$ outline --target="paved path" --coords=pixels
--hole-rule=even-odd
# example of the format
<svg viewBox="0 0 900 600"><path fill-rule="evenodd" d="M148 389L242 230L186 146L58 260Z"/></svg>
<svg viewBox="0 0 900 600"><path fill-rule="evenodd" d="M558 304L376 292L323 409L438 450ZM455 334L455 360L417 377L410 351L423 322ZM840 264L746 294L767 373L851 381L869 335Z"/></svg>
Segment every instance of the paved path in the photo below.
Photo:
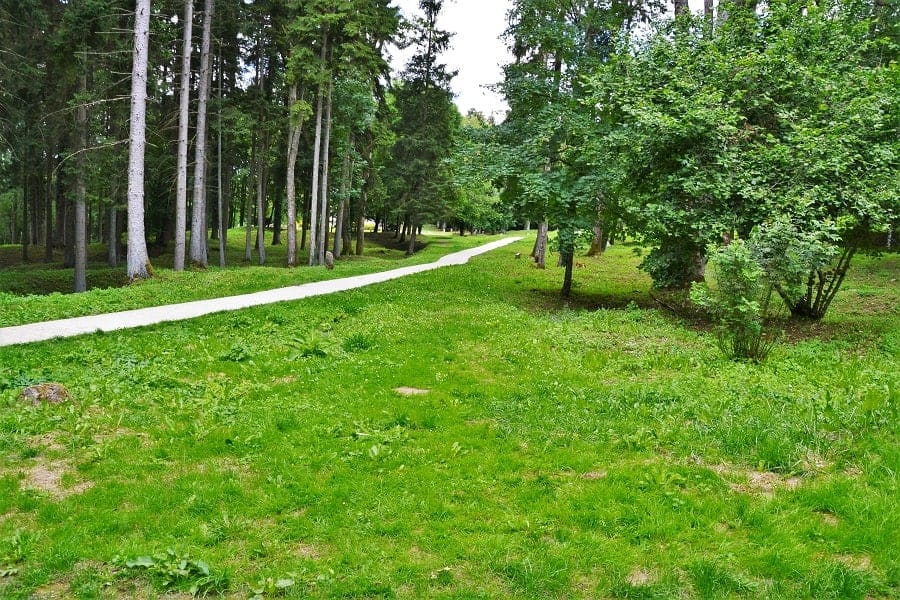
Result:
<svg viewBox="0 0 900 600"><path fill-rule="evenodd" d="M97 315L0 328L0 346L6 346L47 340L60 337L70 337L100 331L111 331L144 326L164 322L184 320L214 313L328 294L361 287L447 266L465 264L472 257L518 241L522 237L509 237L474 248L447 255L432 263L416 265L364 275L311 283L236 296L204 300Z"/></svg>

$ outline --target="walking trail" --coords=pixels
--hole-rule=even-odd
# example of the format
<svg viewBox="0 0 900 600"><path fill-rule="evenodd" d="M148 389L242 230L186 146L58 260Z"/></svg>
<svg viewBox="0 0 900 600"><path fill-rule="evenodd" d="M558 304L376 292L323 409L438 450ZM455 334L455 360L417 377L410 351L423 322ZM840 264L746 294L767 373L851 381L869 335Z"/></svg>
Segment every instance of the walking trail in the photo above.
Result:
<svg viewBox="0 0 900 600"><path fill-rule="evenodd" d="M6 346L74 336L101 331L105 332L144 326L160 323L190 319L209 314L286 301L295 300L353 289L443 267L465 264L473 257L518 241L522 237L509 237L474 248L446 255L434 262L363 275L310 283L248 294L89 316L0 328L0 346Z"/></svg>

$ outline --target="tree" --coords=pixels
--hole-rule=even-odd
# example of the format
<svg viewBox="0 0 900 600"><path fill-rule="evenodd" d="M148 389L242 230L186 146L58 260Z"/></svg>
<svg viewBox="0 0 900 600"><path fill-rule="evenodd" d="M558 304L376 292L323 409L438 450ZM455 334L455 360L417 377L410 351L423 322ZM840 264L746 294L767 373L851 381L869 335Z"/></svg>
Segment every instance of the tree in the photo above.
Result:
<svg viewBox="0 0 900 600"><path fill-rule="evenodd" d="M598 118L596 106L587 102L583 77L605 63L616 50L615 37L658 7L654 2L601 2L597 0L578 0L562 3L546 0L516 0L506 36L512 47L516 62L506 67L502 88L510 106L510 113L503 125L502 137L508 149L507 163L501 171L506 189L505 198L518 204L518 210L525 216L540 222L533 254L539 266L543 267L549 220L558 228L557 244L565 271L562 288L563 297L570 293L575 249L580 242L580 232L591 229L597 219L599 198L604 194L605 181L585 159L583 148L606 125Z"/></svg>
<svg viewBox="0 0 900 600"><path fill-rule="evenodd" d="M392 168L399 208L408 220L410 235L407 254L412 255L415 251L416 233L424 218L434 215L438 212L451 184L445 162L452 150L454 137L459 121L459 114L452 100L450 83L455 74L439 61L439 55L449 47L451 34L437 28L437 19L443 4L443 0L420 0L419 5L423 15L412 20L410 45L415 46L415 51L402 74L400 83L394 93L399 118L395 129L397 137L392 154Z"/></svg>
<svg viewBox="0 0 900 600"><path fill-rule="evenodd" d="M204 0L204 11L199 78L198 101L196 129L194 184L191 233L190 258L194 264L204 267L208 266L207 235L206 180L207 162L206 124L210 85L210 62L211 30L215 0Z"/></svg>
<svg viewBox="0 0 900 600"><path fill-rule="evenodd" d="M152 273L146 243L144 227L144 168L146 121L147 69L149 42L150 14L150 0L136 0L131 96L131 109L129 143L128 188L128 240L127 273L130 280L149 278Z"/></svg>
<svg viewBox="0 0 900 600"><path fill-rule="evenodd" d="M805 300L785 298L793 315L821 319L866 231L886 226L898 212L898 130L897 62L872 49L891 45L872 34L871 6L837 0L819 5L780 3L761 11L733 5L713 36L701 20L675 36L667 23L631 53L622 53L594 77L590 99L615 126L584 151L597 166L604 166L630 225L657 247L643 263L657 286L681 285L697 278L705 245L736 237L746 238L756 226L775 220L787 220L799 239L807 234L835 245L835 263L808 262Z"/></svg>
<svg viewBox="0 0 900 600"><path fill-rule="evenodd" d="M191 70L192 38L193 0L184 0L183 32L184 30L181 68L180 87L177 171L175 223L174 271L184 270L186 247L187 174L188 135L189 125L190 74Z"/></svg>

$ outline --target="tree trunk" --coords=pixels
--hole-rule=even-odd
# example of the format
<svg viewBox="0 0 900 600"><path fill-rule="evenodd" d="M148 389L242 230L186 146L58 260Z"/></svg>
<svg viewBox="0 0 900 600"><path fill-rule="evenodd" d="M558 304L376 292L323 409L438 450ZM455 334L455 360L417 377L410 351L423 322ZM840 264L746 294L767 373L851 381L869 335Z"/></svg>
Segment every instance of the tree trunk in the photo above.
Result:
<svg viewBox="0 0 900 600"><path fill-rule="evenodd" d="M288 146L288 155L286 167L287 223L287 263L289 267L294 267L297 263L296 224L297 219L296 210L296 183L295 172L298 155L300 138L302 131L302 120L295 124L290 119ZM289 89L288 106L289 114L297 100L297 83L292 83Z"/></svg>
<svg viewBox="0 0 900 600"><path fill-rule="evenodd" d="M677 17L683 13L688 12L689 9L688 0L674 0L674 13L676 17Z"/></svg>
<svg viewBox="0 0 900 600"><path fill-rule="evenodd" d="M546 220L542 220L538 225L537 236L534 248L532 254L535 262L539 268L545 268L545 263L548 234L548 224Z"/></svg>
<svg viewBox="0 0 900 600"><path fill-rule="evenodd" d="M256 205L257 227L257 243L258 263L263 266L266 260L265 239L266 201L266 195L268 179L268 166L266 158L267 150L267 135L264 131L261 135L261 145L258 153L259 163L257 179Z"/></svg>
<svg viewBox="0 0 900 600"><path fill-rule="evenodd" d="M28 204L30 200L29 181L29 177L25 175L24 164L22 168L23 173L22 177L23 187L22 218L23 216L21 231L22 229L22 236L21 240L22 246L22 257L23 263L27 263L29 259L28 249L29 243L29 231L28 208Z"/></svg>
<svg viewBox="0 0 900 600"><path fill-rule="evenodd" d="M149 38L150 0L136 0L136 11L132 76L129 145L128 190L128 239L127 274L130 280L149 278L152 273L146 243L144 224L144 165L146 122L147 68Z"/></svg>
<svg viewBox="0 0 900 600"><path fill-rule="evenodd" d="M119 262L118 253L118 233L119 229L118 220L118 211L115 203L108 208L107 255L107 264L111 267L117 267Z"/></svg>
<svg viewBox="0 0 900 600"><path fill-rule="evenodd" d="M307 192L303 192L303 198L304 206L301 224L301 239L299 247L300 250L305 249L306 245L307 231L310 218L310 194Z"/></svg>
<svg viewBox="0 0 900 600"><path fill-rule="evenodd" d="M226 209L223 192L223 170L222 133L223 77L222 47L220 41L219 48L219 58L218 62L219 76L219 84L217 124L217 226L219 242L219 264L220 268L224 268L226 263L226 252L227 236L225 224L225 217L224 213Z"/></svg>
<svg viewBox="0 0 900 600"><path fill-rule="evenodd" d="M73 288L76 293L86 291L86 261L87 249L85 211L85 200L86 196L85 181L85 154L87 150L87 111L83 97L76 108L76 125L78 144L76 164L75 217L74 240L75 259ZM84 64L82 74L79 81L79 85L82 95L86 92L87 82L86 70L88 65Z"/></svg>
<svg viewBox="0 0 900 600"><path fill-rule="evenodd" d="M324 97L324 84L320 83L317 96L316 124L313 154L313 165L310 206L310 226L309 265L311 266L319 264L317 238L318 216L318 201L321 152L322 125ZM327 54L327 32L323 37L323 42L321 52L321 59L324 64Z"/></svg>
<svg viewBox="0 0 900 600"><path fill-rule="evenodd" d="M587 253L587 256L601 256L605 249L606 239L605 231L601 222L598 221L593 224L593 236L590 248Z"/></svg>
<svg viewBox="0 0 900 600"><path fill-rule="evenodd" d="M327 243L327 237L329 230L328 199L329 166L330 150L330 139L332 120L332 109L333 79L329 73L329 80L327 93L324 137L322 155L323 166L321 184L321 196L322 200L321 217L320 236L318 248L318 255L319 264L323 264L325 257L325 250Z"/></svg>
<svg viewBox="0 0 900 600"><path fill-rule="evenodd" d="M570 296L572 284L572 276L574 257L574 248L569 248L561 252L561 259L565 268L564 280L561 292L562 297L567 298Z"/></svg>
<svg viewBox="0 0 900 600"><path fill-rule="evenodd" d="M415 248L417 233L419 228L414 221L410 228L410 234L408 247L406 253L407 256L412 256L415 252Z"/></svg>
<svg viewBox="0 0 900 600"><path fill-rule="evenodd" d="M245 223L245 260L249 263L252 259L252 203L250 191L244 186L244 196L243 200ZM249 179L251 173L258 175L256 166L257 158L257 151L256 132L253 133L251 143L251 152L250 169L245 179Z"/></svg>
<svg viewBox="0 0 900 600"><path fill-rule="evenodd" d="M362 256L364 251L365 227L366 216L365 215L367 196L367 186L365 183L360 193L360 195L357 218L356 244L355 253L358 256Z"/></svg>
<svg viewBox="0 0 900 600"><path fill-rule="evenodd" d="M206 141L207 129L206 124L210 82L210 51L211 27L215 0L204 0L204 12L199 80L196 132L194 186L192 214L190 253L191 262L204 268L208 266L207 240L206 185L207 155Z"/></svg>
<svg viewBox="0 0 900 600"><path fill-rule="evenodd" d="M271 245L275 246L282 244L281 231L283 225L282 218L283 211L282 204L282 191L280 185L283 180L275 178L273 184L275 189L272 195L272 203L271 224L273 229L273 233Z"/></svg>
<svg viewBox="0 0 900 600"><path fill-rule="evenodd" d="M55 139L51 145L54 151L48 153L45 159L46 168L45 211L44 231L45 241L45 262L52 262L53 258L53 225L52 212L54 191L53 188L53 175L55 163L56 145Z"/></svg>
<svg viewBox="0 0 900 600"><path fill-rule="evenodd" d="M174 270L179 271L183 270L185 265L186 241L187 181L187 169L189 114L190 80L192 37L193 0L184 0L184 27L182 53L182 67L180 81L179 119L177 159L177 169L175 227Z"/></svg>
<svg viewBox="0 0 900 600"><path fill-rule="evenodd" d="M344 218L347 205L347 198L349 194L350 185L351 163L350 157L351 153L352 136L348 134L347 141L347 146L344 158L341 187L341 198L336 217L336 223L333 247L333 254L335 259L340 258L344 242Z"/></svg>

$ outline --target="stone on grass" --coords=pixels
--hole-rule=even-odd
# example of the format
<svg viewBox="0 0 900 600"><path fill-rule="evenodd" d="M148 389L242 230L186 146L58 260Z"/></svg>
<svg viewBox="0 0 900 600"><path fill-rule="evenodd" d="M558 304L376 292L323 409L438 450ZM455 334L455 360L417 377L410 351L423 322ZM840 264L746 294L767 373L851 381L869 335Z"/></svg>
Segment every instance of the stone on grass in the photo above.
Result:
<svg viewBox="0 0 900 600"><path fill-rule="evenodd" d="M70 395L66 387L59 383L47 382L32 385L25 388L20 394L20 399L29 401L33 404L47 403L50 404L58 404L68 399Z"/></svg>
<svg viewBox="0 0 900 600"><path fill-rule="evenodd" d="M395 391L401 395L406 396L412 396L423 395L429 393L429 390L411 387L406 386L402 386L395 389Z"/></svg>

